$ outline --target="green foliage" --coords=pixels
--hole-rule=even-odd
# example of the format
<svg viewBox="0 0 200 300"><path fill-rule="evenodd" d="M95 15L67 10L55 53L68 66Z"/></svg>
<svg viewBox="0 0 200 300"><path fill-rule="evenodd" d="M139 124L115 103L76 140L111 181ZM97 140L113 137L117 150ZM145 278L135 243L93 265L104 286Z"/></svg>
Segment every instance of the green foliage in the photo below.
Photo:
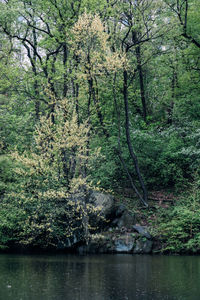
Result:
<svg viewBox="0 0 200 300"><path fill-rule="evenodd" d="M19 238L22 233L23 227L23 225L26 220L27 216L25 210L19 206L17 202L5 200L5 197L1 202L0 221L1 219L0 228L0 249L5 249L11 247L17 243L18 243L20 238Z"/></svg>
<svg viewBox="0 0 200 300"><path fill-rule="evenodd" d="M4 110L2 105L1 115L0 116L0 121L2 126L0 129L0 133L2 145L1 153L6 153L14 150L15 146L16 147L21 151L25 150L25 149L29 148L32 141L32 137L34 129L34 124L32 116L28 113L22 109L20 112L12 112L12 105L11 107Z"/></svg>
<svg viewBox="0 0 200 300"><path fill-rule="evenodd" d="M133 132L133 139L143 173L149 186L155 188L171 187L173 186L180 188L185 185L188 180L192 180L192 176L198 169L200 160L199 143L199 130L197 125L185 124L185 126L172 126L167 129L159 130L154 129L150 131L144 130L137 130Z"/></svg>
<svg viewBox="0 0 200 300"><path fill-rule="evenodd" d="M34 144L31 150L22 154L15 152L11 155L17 164L13 171L19 177L18 182L15 183L14 188L7 191L2 200L2 210L1 212L2 224L0 228L1 244L3 245L13 242L24 245L28 245L44 247L55 247L60 243L66 244L68 239L73 238L76 234L76 239L80 241L88 238L90 226L89 221L89 215L99 213L98 209L86 203L86 199L89 187L91 188L89 178L86 174L90 159L87 146L89 129L87 122L80 124L77 123L77 116L73 105L66 100L58 102L54 113L47 117L41 118L36 130L34 137ZM9 180L6 177L5 182ZM6 166L2 164L2 168Z"/></svg>
<svg viewBox="0 0 200 300"><path fill-rule="evenodd" d="M138 160L141 172L149 189L168 188L176 188L183 189L193 181L194 174L199 173L200 153L200 142L199 119L200 115L199 38L199 0L188 1L166 0L127 1L59 0L40 0L34 1L18 0L0 1L0 152L0 238L2 247L14 243L52 247L60 241L63 243L76 232L83 240L87 234L88 216L94 212L92 207L85 207L85 200L72 201L73 195L78 193L81 199L86 199L91 183L104 189L116 189L131 186L127 175L126 168L139 191L141 187L138 182L134 164L131 159L127 144L127 126L130 127L131 143ZM177 231L172 239L180 243L172 247L180 249L184 239L188 241L188 248L192 249L193 239L188 239L189 230L183 231L185 221L187 228L190 216L198 223L190 208L191 199L185 199L181 205L171 211L171 228L175 225ZM120 136L121 156L125 163L125 168L120 162L118 144ZM127 95L127 112L123 103ZM67 104L57 99L68 98ZM144 106L148 115L144 119ZM124 70L128 75L125 83ZM198 240L196 231L193 236Z"/></svg>
<svg viewBox="0 0 200 300"><path fill-rule="evenodd" d="M94 185L96 185L99 183L100 187L104 189L111 189L118 188L123 182L126 178L126 176L123 171L119 162L119 160L118 156L116 152L117 144L117 136L113 136L106 140L103 136L101 139L101 155L98 160L93 161L93 166L91 170L90 171L90 175L93 181ZM99 138L97 139L94 138L91 143L91 152L95 151L95 148L98 147L99 143Z"/></svg>
<svg viewBox="0 0 200 300"><path fill-rule="evenodd" d="M156 223L153 224L154 228L154 233L156 237L161 243L162 247L161 251L171 253L199 253L200 245L200 235L199 231L200 227L200 202L199 183L197 182L193 191L188 195L181 198L177 201L173 207L166 209L160 210Z"/></svg>
<svg viewBox="0 0 200 300"><path fill-rule="evenodd" d="M9 157L5 155L0 155L0 199L4 194L4 193L12 189L13 183L15 183L16 179L17 178L13 176L14 168L13 162L10 157Z"/></svg>

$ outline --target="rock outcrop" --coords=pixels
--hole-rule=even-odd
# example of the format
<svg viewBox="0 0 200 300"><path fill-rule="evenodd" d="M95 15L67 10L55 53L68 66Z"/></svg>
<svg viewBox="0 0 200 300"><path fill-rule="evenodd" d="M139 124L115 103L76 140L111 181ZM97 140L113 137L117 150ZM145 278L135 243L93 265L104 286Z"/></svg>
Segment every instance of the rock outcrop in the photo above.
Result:
<svg viewBox="0 0 200 300"><path fill-rule="evenodd" d="M89 241L88 245L83 245L77 248L78 253L82 254L97 253L122 253L143 254L147 254L151 253L153 245L153 241L145 237L139 233L129 232L122 232L119 230L114 230L102 233L91 236L91 240Z"/></svg>
<svg viewBox="0 0 200 300"><path fill-rule="evenodd" d="M109 194L105 194L100 192L92 191L89 196L88 199L88 203L94 205L94 207L98 207L101 208L101 213L103 217L108 218L113 215L116 209L115 206L115 200L113 196Z"/></svg>
<svg viewBox="0 0 200 300"><path fill-rule="evenodd" d="M148 227L135 224L135 215L123 205L116 204L114 197L110 194L106 194L94 191L91 191L88 197L87 202L95 207L100 208L101 213L101 217L96 217L95 214L90 216L89 223L97 230L91 236L89 242L84 244L81 235L77 230L71 238L67 238L65 242L59 243L57 249L76 249L80 254L93 253L122 253L143 254L151 253L153 245L152 237L148 231Z"/></svg>

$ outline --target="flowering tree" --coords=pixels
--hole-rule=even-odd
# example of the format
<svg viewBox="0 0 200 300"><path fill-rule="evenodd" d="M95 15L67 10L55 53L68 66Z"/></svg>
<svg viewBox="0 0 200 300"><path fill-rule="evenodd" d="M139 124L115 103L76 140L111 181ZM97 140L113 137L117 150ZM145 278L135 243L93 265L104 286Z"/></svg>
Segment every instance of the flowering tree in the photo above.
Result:
<svg viewBox="0 0 200 300"><path fill-rule="evenodd" d="M60 243L63 245L70 244L71 239L79 240L87 240L89 235L90 226L88 217L92 214L99 215L99 209L87 203L88 190L91 189L91 184L90 179L87 175L87 170L92 159L88 154L87 142L89 129L87 121L78 125L74 104L65 99L61 101L56 101L54 112L48 116L41 117L40 122L36 128L31 152L25 152L22 154L16 152L11 155L19 165L15 170L20 179L18 186L16 190L7 195L7 201L15 204L21 214L21 218L19 221L19 227L22 230L18 234L19 241L23 244L47 247L55 246Z"/></svg>

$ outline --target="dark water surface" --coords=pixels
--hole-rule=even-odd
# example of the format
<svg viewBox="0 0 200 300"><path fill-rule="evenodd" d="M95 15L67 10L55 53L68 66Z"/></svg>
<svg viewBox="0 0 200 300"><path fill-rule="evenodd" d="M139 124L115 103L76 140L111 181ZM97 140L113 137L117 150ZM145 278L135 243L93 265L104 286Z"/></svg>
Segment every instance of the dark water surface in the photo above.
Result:
<svg viewBox="0 0 200 300"><path fill-rule="evenodd" d="M136 300L178 299L183 300L200 300L200 256L167 256L111 255L78 256L74 255L16 255L0 254L0 300L107 300Z"/></svg>

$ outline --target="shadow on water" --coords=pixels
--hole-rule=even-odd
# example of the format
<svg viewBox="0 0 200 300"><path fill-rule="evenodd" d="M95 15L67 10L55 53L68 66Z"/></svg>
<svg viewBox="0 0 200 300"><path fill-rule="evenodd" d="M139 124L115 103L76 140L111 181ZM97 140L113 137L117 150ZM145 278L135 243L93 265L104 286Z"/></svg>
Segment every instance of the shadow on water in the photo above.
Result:
<svg viewBox="0 0 200 300"><path fill-rule="evenodd" d="M71 255L20 255L0 254L0 300L88 300L92 299L99 300L124 300L128 299L133 300L154 300L161 299L200 300L200 256L172 256L106 255L83 256Z"/></svg>

